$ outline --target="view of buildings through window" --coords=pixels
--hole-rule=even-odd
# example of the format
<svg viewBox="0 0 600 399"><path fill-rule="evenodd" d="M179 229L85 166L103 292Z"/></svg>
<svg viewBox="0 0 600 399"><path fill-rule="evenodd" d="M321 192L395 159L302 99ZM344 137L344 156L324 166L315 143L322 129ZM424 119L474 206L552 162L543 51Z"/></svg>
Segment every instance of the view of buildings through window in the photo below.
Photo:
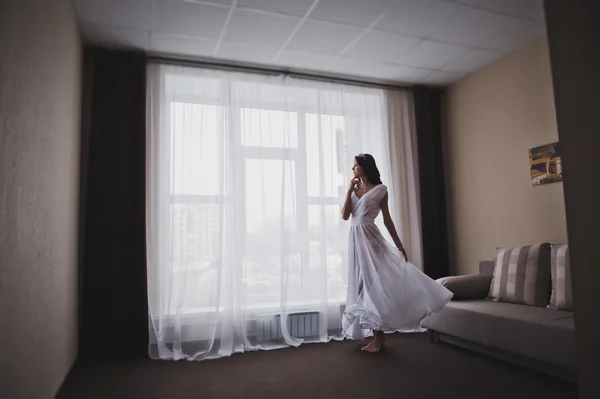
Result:
<svg viewBox="0 0 600 399"><path fill-rule="evenodd" d="M221 262L230 262L230 269L239 274L241 294L257 306L267 306L276 300L283 283L299 304L309 304L323 288L315 285L327 284L328 297L345 298L346 271L344 259L346 255L345 234L341 234L340 209L347 185L344 172L352 162L345 158L345 132L352 119L334 115L259 109L239 108L239 126L231 128L231 134L225 134L223 108L215 105L179 102L172 102L170 110L171 152L170 156L171 190L171 270L173 274L186 272L186 278L179 289L186 289L184 311L194 312L203 307L215 306L220 275L225 269ZM242 259L230 259L222 242L224 230L233 228L242 226L237 243L245 248ZM233 153L245 158L245 162L236 162L237 171L229 171L225 153ZM244 220L228 220L228 207L243 207ZM282 260L281 251L269 250L279 245L287 245L286 256ZM233 186L224 178L223 173L230 173L238 178ZM326 158L320 154L332 154ZM229 195L235 189L236 195Z"/></svg>

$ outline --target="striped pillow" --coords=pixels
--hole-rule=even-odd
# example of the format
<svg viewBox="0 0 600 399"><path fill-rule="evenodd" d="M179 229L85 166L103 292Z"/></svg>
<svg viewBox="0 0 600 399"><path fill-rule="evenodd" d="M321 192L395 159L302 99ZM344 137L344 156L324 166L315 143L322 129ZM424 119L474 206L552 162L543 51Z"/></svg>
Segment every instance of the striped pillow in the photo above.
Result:
<svg viewBox="0 0 600 399"><path fill-rule="evenodd" d="M568 245L553 244L551 248L551 262L552 290L550 304L546 307L554 309L573 311L573 305L571 281L571 270L570 266Z"/></svg>
<svg viewBox="0 0 600 399"><path fill-rule="evenodd" d="M542 307L547 306L549 301L551 272L550 267L551 248L549 242L535 245L511 248L497 248L496 253L494 273L488 297L494 301L509 302Z"/></svg>

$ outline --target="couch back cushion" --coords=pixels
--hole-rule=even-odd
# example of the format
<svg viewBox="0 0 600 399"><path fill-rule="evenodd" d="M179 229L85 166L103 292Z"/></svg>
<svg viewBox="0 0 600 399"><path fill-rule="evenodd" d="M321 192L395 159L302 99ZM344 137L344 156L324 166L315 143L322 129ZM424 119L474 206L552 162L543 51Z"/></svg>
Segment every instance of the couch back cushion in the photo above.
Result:
<svg viewBox="0 0 600 399"><path fill-rule="evenodd" d="M547 308L572 311L573 309L573 305L571 281L571 270L570 266L568 245L564 244L553 244L551 247L551 265L552 287L550 303Z"/></svg>
<svg viewBox="0 0 600 399"><path fill-rule="evenodd" d="M495 263L493 260L487 261L488 260L484 261L479 262L479 272L481 275L488 276L492 277L494 273Z"/></svg>
<svg viewBox="0 0 600 399"><path fill-rule="evenodd" d="M496 253L493 278L488 297L494 301L517 303L527 305L545 307L549 302L551 282L551 246L548 242L534 245L510 248L497 248Z"/></svg>

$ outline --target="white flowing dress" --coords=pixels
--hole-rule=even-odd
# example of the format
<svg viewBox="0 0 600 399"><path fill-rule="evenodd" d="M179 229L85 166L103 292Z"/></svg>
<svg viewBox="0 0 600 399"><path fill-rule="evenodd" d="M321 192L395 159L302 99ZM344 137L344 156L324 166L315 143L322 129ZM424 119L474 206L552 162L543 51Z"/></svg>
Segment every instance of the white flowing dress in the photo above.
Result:
<svg viewBox="0 0 600 399"><path fill-rule="evenodd" d="M380 203L388 189L385 185L380 184L359 198L353 192L352 197L352 224L349 236L348 277L348 289L346 307L342 320L343 333L352 339L363 339L365 330L379 330L387 332L419 329L422 320L429 315L442 309L452 299L453 293L426 275L418 268L406 260L402 252L388 242L383 236L374 222L380 211Z"/></svg>

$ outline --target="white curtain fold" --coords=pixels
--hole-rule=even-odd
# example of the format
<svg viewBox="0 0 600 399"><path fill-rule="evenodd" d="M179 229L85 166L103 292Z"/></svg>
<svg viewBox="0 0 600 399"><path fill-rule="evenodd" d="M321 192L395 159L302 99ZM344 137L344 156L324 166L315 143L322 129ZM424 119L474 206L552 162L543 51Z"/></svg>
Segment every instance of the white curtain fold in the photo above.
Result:
<svg viewBox="0 0 600 399"><path fill-rule="evenodd" d="M414 186L413 160L399 162L389 151L401 151L401 158L414 151L409 143L412 129L406 118L413 113L409 94L385 92L381 90L272 76L266 76L150 63L148 70L147 198L148 298L149 302L150 352L151 358L200 360L225 356L249 350L268 349L343 338L340 331L346 293L347 224L339 217L354 155L368 151L378 160L384 182L390 187L392 211L402 238L410 241L411 251L420 246L413 232ZM388 113L401 122L388 123Z"/></svg>
<svg viewBox="0 0 600 399"><path fill-rule="evenodd" d="M395 199L393 203L395 224L399 235L410 257L410 262L422 269L421 220L417 139L415 126L413 97L410 93L395 91L386 91L387 105L387 115L389 147L391 176L392 180L389 186Z"/></svg>

